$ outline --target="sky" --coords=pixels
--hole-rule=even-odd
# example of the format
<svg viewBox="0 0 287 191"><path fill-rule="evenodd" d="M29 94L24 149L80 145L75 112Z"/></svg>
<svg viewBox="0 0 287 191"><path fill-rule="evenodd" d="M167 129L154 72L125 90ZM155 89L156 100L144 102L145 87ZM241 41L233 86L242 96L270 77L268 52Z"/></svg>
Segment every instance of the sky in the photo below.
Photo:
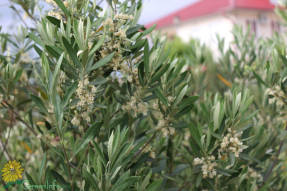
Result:
<svg viewBox="0 0 287 191"><path fill-rule="evenodd" d="M192 3L198 1L196 0L144 0L142 14L139 21L140 24L146 24L153 21L165 16L186 6L191 4ZM9 6L10 5L8 0L0 0L0 24L2 27L2 31L8 32L14 29L12 28L18 25L17 24L21 22L19 18L15 13L15 12L10 9Z"/></svg>
<svg viewBox="0 0 287 191"><path fill-rule="evenodd" d="M168 15L168 14L178 10L197 1L198 0L145 0L143 5L143 9L141 17L139 21L142 24L146 24L153 21L165 16Z"/></svg>

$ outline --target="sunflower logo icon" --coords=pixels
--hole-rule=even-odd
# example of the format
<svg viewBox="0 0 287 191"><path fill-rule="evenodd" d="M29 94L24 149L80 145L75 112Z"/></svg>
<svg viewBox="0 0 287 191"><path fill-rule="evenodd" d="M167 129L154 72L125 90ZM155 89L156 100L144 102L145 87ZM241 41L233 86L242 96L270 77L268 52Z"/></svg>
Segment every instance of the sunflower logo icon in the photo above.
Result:
<svg viewBox="0 0 287 191"><path fill-rule="evenodd" d="M7 161L9 162L5 164L3 169L2 170L2 177L5 183L14 182L18 180L22 179L22 174L24 170L21 165L20 162L18 162L15 160L11 161Z"/></svg>

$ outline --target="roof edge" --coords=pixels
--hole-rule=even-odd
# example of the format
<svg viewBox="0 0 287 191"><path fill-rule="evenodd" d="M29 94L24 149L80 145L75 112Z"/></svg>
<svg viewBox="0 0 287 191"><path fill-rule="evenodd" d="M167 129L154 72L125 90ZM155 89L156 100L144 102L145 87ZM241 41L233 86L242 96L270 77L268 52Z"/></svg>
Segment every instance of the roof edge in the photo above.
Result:
<svg viewBox="0 0 287 191"><path fill-rule="evenodd" d="M160 28L167 27L174 24L175 20L174 22L175 17L178 17L181 21L185 21L191 19L199 18L203 16L210 15L214 13L217 13L221 11L230 11L238 8L243 9L247 9L264 10L269 11L267 10L272 10L276 7L270 3L269 0L252 0L252 3L246 1L249 1L247 0L215 0L217 1L211 0L213 1L207 0L201 0L199 1L194 3L186 7L172 13L166 16L165 16L145 25L148 28L155 24L157 24L156 28Z"/></svg>

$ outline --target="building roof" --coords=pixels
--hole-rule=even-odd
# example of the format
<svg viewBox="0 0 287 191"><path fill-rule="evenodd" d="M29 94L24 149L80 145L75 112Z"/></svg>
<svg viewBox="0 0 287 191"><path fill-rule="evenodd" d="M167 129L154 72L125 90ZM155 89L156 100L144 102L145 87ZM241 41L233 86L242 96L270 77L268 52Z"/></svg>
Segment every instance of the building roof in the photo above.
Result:
<svg viewBox="0 0 287 191"><path fill-rule="evenodd" d="M147 25L148 28L154 24L157 24L157 28L161 28L170 25L174 24L174 20L177 19L181 21L185 21L190 19L197 18L201 16L228 11L231 10L238 8L245 9L268 10L270 10L274 9L274 5L269 1L271 0L199 0L199 1L166 16Z"/></svg>

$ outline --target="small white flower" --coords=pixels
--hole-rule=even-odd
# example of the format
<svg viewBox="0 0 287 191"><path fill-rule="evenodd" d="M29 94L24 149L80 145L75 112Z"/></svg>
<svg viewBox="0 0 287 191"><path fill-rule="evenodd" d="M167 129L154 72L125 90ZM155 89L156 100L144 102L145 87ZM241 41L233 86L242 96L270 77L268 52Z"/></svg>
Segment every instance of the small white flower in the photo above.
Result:
<svg viewBox="0 0 287 191"><path fill-rule="evenodd" d="M118 32L114 33L114 35L120 37L121 39L125 39L126 38L126 34L124 30L120 29Z"/></svg>
<svg viewBox="0 0 287 191"><path fill-rule="evenodd" d="M194 165L198 165L203 163L203 160L197 157L197 158L194 159L193 162Z"/></svg>
<svg viewBox="0 0 287 191"><path fill-rule="evenodd" d="M174 101L174 97L170 96L168 96L168 100L169 102L173 102Z"/></svg>
<svg viewBox="0 0 287 191"><path fill-rule="evenodd" d="M71 122L73 125L78 126L80 125L80 123L79 119L75 116L74 116Z"/></svg>
<svg viewBox="0 0 287 191"><path fill-rule="evenodd" d="M127 79L131 84L132 80L132 76L130 74L127 78Z"/></svg>
<svg viewBox="0 0 287 191"><path fill-rule="evenodd" d="M174 135L175 133L175 128L171 127L169 127L169 131L171 135Z"/></svg>

